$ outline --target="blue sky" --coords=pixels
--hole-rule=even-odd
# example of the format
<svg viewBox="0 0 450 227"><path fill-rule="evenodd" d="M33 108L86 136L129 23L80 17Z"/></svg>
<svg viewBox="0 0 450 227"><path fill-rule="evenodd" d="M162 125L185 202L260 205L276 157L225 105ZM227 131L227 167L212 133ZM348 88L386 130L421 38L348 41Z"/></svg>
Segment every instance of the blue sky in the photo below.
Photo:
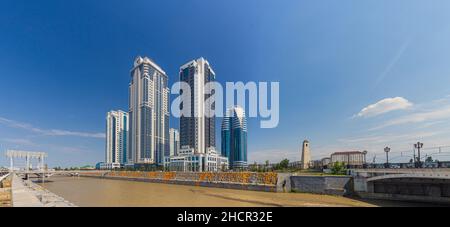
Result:
<svg viewBox="0 0 450 227"><path fill-rule="evenodd" d="M184 0L154 1L142 0L122 1L118 0L38 1L4 0L0 4L0 150L15 149L48 151L50 166L59 165L65 166L91 164L102 161L104 156L105 113L112 109L127 109L129 71L136 55L150 56L168 73L171 84L176 81L179 67L189 60L203 56L211 63L220 82L233 81L280 81L280 125L274 129L259 129L259 119L249 119L249 158L251 162L268 160L277 161L284 157L294 160L299 160L301 143L305 138L311 141L313 158L320 158L336 151L368 149L370 157L377 155L378 161L383 161L383 146L390 145L393 152L411 151L413 141L420 140L430 147L450 145L450 22L450 1L421 1L359 0L347 1L263 0L229 1ZM6 157L0 157L0 165L7 165ZM171 118L171 126L178 127L178 121ZM402 159L410 159L406 154Z"/></svg>

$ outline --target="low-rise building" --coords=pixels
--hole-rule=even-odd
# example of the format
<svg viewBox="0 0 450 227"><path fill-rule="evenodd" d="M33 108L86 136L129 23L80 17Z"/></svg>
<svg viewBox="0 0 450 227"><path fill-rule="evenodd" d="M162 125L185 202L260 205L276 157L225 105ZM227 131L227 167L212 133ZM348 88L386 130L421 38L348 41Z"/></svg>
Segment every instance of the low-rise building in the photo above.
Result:
<svg viewBox="0 0 450 227"><path fill-rule="evenodd" d="M327 157L321 159L322 165L324 169L328 168L331 162L331 158Z"/></svg>
<svg viewBox="0 0 450 227"><path fill-rule="evenodd" d="M323 169L322 161L320 160L314 160L310 161L309 167L310 169L319 170Z"/></svg>
<svg viewBox="0 0 450 227"><path fill-rule="evenodd" d="M206 153L195 153L193 148L186 146L179 149L178 155L174 156L165 157L164 167L166 171L171 171L194 172L215 172L224 171L228 170L229 166L229 162L227 157L222 156L212 147L208 148Z"/></svg>
<svg viewBox="0 0 450 227"><path fill-rule="evenodd" d="M107 163L103 162L98 164L99 165L99 169L102 170L108 170L119 169L123 167L123 164L117 163ZM96 168L97 170L97 165Z"/></svg>
<svg viewBox="0 0 450 227"><path fill-rule="evenodd" d="M336 152L332 154L331 155L331 164L333 164L337 162L341 162L345 164L349 168L363 167L365 163L366 157L366 152L354 151L346 151L344 152Z"/></svg>

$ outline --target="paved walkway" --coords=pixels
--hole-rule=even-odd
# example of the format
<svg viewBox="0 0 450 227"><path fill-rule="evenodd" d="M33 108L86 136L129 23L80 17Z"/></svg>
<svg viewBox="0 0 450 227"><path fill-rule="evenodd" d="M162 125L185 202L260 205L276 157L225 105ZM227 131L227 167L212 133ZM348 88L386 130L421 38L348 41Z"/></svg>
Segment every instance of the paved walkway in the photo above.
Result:
<svg viewBox="0 0 450 227"><path fill-rule="evenodd" d="M12 189L12 203L13 207L74 207L75 205L61 197L32 182L25 182L19 177L15 174L13 174Z"/></svg>
<svg viewBox="0 0 450 227"><path fill-rule="evenodd" d="M43 207L44 205L37 197L33 191L33 190L26 186L23 180L17 176L18 175L13 174L12 183L12 205L15 207Z"/></svg>

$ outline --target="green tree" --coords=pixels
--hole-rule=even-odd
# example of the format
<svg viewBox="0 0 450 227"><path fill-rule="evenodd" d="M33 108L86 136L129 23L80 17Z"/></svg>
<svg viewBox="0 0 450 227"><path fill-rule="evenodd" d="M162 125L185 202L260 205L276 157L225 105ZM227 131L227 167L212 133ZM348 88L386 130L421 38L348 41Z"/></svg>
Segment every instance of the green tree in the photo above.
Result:
<svg viewBox="0 0 450 227"><path fill-rule="evenodd" d="M280 162L278 167L281 169L287 169L289 166L289 160L287 159L285 159Z"/></svg>
<svg viewBox="0 0 450 227"><path fill-rule="evenodd" d="M332 164L331 169L332 174L339 175L344 175L346 172L345 163L341 162L336 162Z"/></svg>
<svg viewBox="0 0 450 227"><path fill-rule="evenodd" d="M425 162L430 163L428 162L433 162L433 160L431 156L428 156L425 161Z"/></svg>

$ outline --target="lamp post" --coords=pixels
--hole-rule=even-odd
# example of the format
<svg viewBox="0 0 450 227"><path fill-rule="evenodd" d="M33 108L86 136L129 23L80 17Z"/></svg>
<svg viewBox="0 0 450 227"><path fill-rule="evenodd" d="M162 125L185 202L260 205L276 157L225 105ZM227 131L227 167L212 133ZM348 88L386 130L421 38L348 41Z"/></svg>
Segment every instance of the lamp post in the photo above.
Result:
<svg viewBox="0 0 450 227"><path fill-rule="evenodd" d="M423 146L423 143L419 142L418 141L415 145L414 143L414 149L415 147L418 151L418 155L416 163L416 167L419 168L421 168L420 154L420 150Z"/></svg>
<svg viewBox="0 0 450 227"><path fill-rule="evenodd" d="M389 147L385 147L384 150L386 153L386 168L389 168L389 164L388 153L389 153L391 149Z"/></svg>

